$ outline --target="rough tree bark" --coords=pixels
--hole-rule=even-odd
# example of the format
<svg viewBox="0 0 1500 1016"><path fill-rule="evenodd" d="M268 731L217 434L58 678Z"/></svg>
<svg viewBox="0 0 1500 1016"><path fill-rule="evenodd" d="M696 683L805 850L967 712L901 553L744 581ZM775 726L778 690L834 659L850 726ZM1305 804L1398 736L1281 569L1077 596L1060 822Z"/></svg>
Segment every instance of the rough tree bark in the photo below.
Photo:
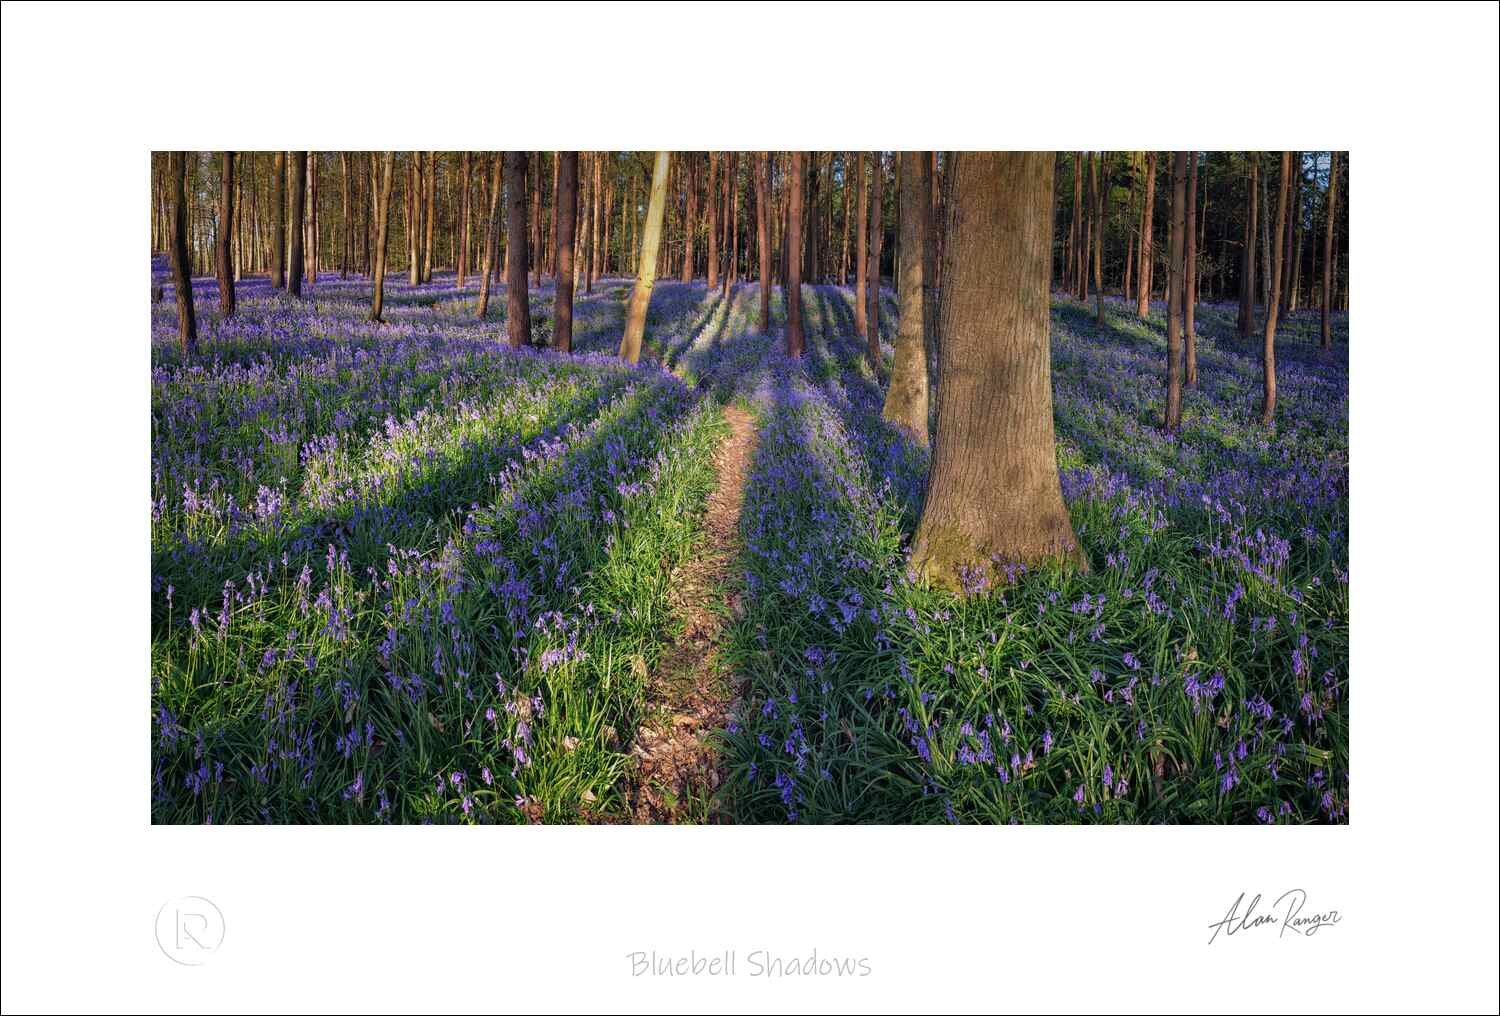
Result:
<svg viewBox="0 0 1500 1016"><path fill-rule="evenodd" d="M272 235L272 288L283 288L285 284L286 234L285 212L286 194L286 152L277 151L274 156L272 181L273 226Z"/></svg>
<svg viewBox="0 0 1500 1016"><path fill-rule="evenodd" d="M236 308L232 250L234 210L234 166L235 152L224 150L221 154L221 179L218 228L216 236L217 258L217 276L221 317L227 319L234 315Z"/></svg>
<svg viewBox="0 0 1500 1016"><path fill-rule="evenodd" d="M900 263L897 280L899 310L892 373L883 409L884 419L906 428L924 448L928 443L928 387L925 333L925 252L930 224L931 204L927 170L930 159L929 152L905 151L900 154L899 211L900 248L904 253Z"/></svg>
<svg viewBox="0 0 1500 1016"><path fill-rule="evenodd" d="M1096 324L1102 325L1104 320L1103 299L1102 250L1104 243L1104 207L1100 184L1100 175L1103 153L1095 152L1091 160L1090 169L1090 193L1093 219L1095 223L1095 234L1093 246L1092 268L1095 294L1095 316Z"/></svg>
<svg viewBox="0 0 1500 1016"><path fill-rule="evenodd" d="M460 157L459 186L458 254L456 260L456 284L459 289L464 288L468 269L468 258L471 239L470 218L470 185L472 173L472 157L470 151L463 151Z"/></svg>
<svg viewBox="0 0 1500 1016"><path fill-rule="evenodd" d="M565 353L571 353L574 276L574 257L577 204L578 155L576 151L558 152L558 177L554 196L555 222L555 274L554 348Z"/></svg>
<svg viewBox="0 0 1500 1016"><path fill-rule="evenodd" d="M685 238L684 243L684 256L681 274L681 282L691 282L695 268L695 238L698 217L697 196L697 168L698 160L689 154L683 158L682 172L686 179L686 213L684 221Z"/></svg>
<svg viewBox="0 0 1500 1016"><path fill-rule="evenodd" d="M865 315L867 334L867 357L872 371L878 374L882 359L880 345L880 297L881 263L883 236L883 212L882 193L883 177L881 152L876 151L872 156L869 222L869 261L866 279L867 306Z"/></svg>
<svg viewBox="0 0 1500 1016"><path fill-rule="evenodd" d="M1152 293L1152 236L1154 213L1154 195L1157 166L1157 153L1153 151L1147 154L1145 192L1138 248L1137 283L1137 316L1145 320L1149 314L1149 305Z"/></svg>
<svg viewBox="0 0 1500 1016"><path fill-rule="evenodd" d="M172 191L171 222L171 262L174 290L178 313L178 329L180 349L184 356L194 356L198 351L196 320L191 281L188 244L188 212L185 187L187 153L178 151L169 153L169 172Z"/></svg>
<svg viewBox="0 0 1500 1016"><path fill-rule="evenodd" d="M1183 276L1187 159L1187 152L1180 151L1173 153L1169 238L1168 242L1167 373L1167 393L1163 427L1169 432L1178 432L1181 422L1181 387Z"/></svg>
<svg viewBox="0 0 1500 1016"><path fill-rule="evenodd" d="M790 157L787 229L785 240L787 263L787 278L785 294L786 316L785 340L787 355L795 359L803 355L805 343L801 307L801 264L804 253L801 234L804 175L804 152L792 150Z"/></svg>
<svg viewBox="0 0 1500 1016"><path fill-rule="evenodd" d="M378 192L374 196L376 205L375 214L375 237L372 268L373 290L370 321L381 322L383 312L383 291L386 272L389 231L390 205L393 191L395 152L386 152L382 162Z"/></svg>
<svg viewBox="0 0 1500 1016"><path fill-rule="evenodd" d="M670 170L670 152L658 151L655 155L646 220L642 233L637 278L628 307L626 323L618 355L629 364L636 364L639 360L651 295L654 285L666 198L667 181Z"/></svg>
<svg viewBox="0 0 1500 1016"><path fill-rule="evenodd" d="M1274 254L1274 263L1270 275L1272 288L1266 307L1263 353L1263 381L1262 424L1269 426L1274 420L1277 394L1276 389L1275 340L1283 263L1283 245L1278 242ZM1292 166L1292 152L1282 152L1280 181L1277 201L1276 234L1279 238L1285 231Z"/></svg>
<svg viewBox="0 0 1500 1016"><path fill-rule="evenodd" d="M498 248L498 207L503 185L503 166L501 153L491 153L491 167L488 194L488 213L485 222L483 257L483 272L477 309L477 317L483 321L487 313Z"/></svg>
<svg viewBox="0 0 1500 1016"><path fill-rule="evenodd" d="M304 266L304 220L307 156L307 152L292 152L291 157L292 168L291 189L291 217L290 226L291 248L289 259L287 282L289 291L293 296L301 297Z"/></svg>
<svg viewBox="0 0 1500 1016"><path fill-rule="evenodd" d="M964 575L971 568L994 579L997 567L1056 559L1087 571L1087 558L1078 544L1061 494L1054 437L1049 334L1054 158L1051 153L951 152L940 322L940 384L933 456L926 499L913 543L911 568L923 580L960 592L976 588Z"/></svg>
<svg viewBox="0 0 1500 1016"><path fill-rule="evenodd" d="M518 349L531 343L528 279L530 259L528 228L528 153L524 151L507 151L505 155L505 180L507 187L507 332L510 345ZM533 225L539 225L539 220L533 215Z"/></svg>
<svg viewBox="0 0 1500 1016"><path fill-rule="evenodd" d="M1197 379L1197 366L1195 320L1195 306L1197 299L1197 211L1196 204L1198 153L1194 151L1189 154L1189 166L1186 187L1185 236L1183 308L1185 351L1185 384L1189 387L1195 387Z"/></svg>
<svg viewBox="0 0 1500 1016"><path fill-rule="evenodd" d="M855 327L857 336L864 339L867 334L866 299L868 260L868 219L865 154L862 150L858 153L855 183L857 190L856 259L855 311Z"/></svg>

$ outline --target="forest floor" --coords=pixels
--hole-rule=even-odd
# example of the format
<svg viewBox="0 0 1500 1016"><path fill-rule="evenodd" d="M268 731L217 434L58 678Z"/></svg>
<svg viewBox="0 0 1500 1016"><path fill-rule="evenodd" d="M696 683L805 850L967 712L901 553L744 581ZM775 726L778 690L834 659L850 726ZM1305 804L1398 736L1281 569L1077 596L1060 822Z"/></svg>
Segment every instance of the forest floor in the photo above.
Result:
<svg viewBox="0 0 1500 1016"><path fill-rule="evenodd" d="M762 327L756 285L657 284L639 367L615 359L631 280L605 279L575 300L574 356L504 345L504 288L477 317L477 283L459 287L451 275L417 287L388 278L386 322L368 322L369 281L321 279L297 301L255 279L241 283L238 315L220 320L212 279L194 280L203 352L191 363L177 352L171 289L152 312L152 818L167 823L869 822L1348 822L1348 316L1335 316L1336 351L1317 349L1318 311L1293 311L1277 330L1280 403L1274 428L1258 424L1259 343L1236 338L1234 305L1199 305L1199 385L1185 393L1182 432L1162 432L1165 312L1107 298L1103 324L1079 301L1054 295L1051 325L1057 456L1064 498L1093 569L1086 576L1043 569L961 599L920 587L905 571L930 462L924 448L881 419L896 309L883 293L881 369L870 370L846 286L804 286L805 357L785 358L781 292ZM534 336L550 339L553 289L531 291Z"/></svg>
<svg viewBox="0 0 1500 1016"><path fill-rule="evenodd" d="M744 615L736 566L742 549L740 526L745 484L757 440L754 419L743 407L731 403L723 412L730 430L714 457L717 483L708 498L701 543L692 556L672 572L669 599L681 631L660 658L648 681L648 722L639 729L632 753L637 761L630 797L635 822L723 821L715 794L727 774L715 738L730 722L740 688L722 653L728 618Z"/></svg>

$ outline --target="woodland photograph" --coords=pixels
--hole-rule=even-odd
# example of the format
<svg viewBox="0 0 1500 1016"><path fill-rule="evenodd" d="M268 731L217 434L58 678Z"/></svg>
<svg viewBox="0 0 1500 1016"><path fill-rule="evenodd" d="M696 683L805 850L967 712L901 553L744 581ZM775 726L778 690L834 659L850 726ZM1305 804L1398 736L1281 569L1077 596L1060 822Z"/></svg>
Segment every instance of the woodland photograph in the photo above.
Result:
<svg viewBox="0 0 1500 1016"><path fill-rule="evenodd" d="M150 815L154 824L876 823L1340 824L1349 822L1349 155L1343 151L155 151L150 157Z"/></svg>

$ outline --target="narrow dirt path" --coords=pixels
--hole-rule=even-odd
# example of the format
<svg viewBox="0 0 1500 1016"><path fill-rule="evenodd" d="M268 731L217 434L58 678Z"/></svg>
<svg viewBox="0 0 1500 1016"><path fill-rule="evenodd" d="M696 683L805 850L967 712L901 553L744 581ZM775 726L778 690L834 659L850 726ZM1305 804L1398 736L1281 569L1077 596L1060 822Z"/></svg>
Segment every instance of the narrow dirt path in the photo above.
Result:
<svg viewBox="0 0 1500 1016"><path fill-rule="evenodd" d="M649 720L637 733L632 751L638 763L630 795L632 818L639 823L724 821L711 801L723 778L722 763L708 737L728 723L738 690L728 665L721 660L720 649L730 617L741 609L739 579L732 573L740 550L740 517L745 485L757 439L753 417L743 409L732 404L723 410L731 431L716 453L717 485L708 498L704 542L694 557L676 570L672 578L672 607L683 628L675 644L664 653L649 681Z"/></svg>

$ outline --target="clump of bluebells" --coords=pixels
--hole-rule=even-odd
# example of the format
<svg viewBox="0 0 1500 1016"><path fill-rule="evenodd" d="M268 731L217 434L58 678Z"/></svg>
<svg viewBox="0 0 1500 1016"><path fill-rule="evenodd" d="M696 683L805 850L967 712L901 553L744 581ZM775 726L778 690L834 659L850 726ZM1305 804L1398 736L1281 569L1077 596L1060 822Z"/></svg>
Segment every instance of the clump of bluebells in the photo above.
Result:
<svg viewBox="0 0 1500 1016"><path fill-rule="evenodd" d="M1294 313L1280 376L1281 408L1276 429L1261 429L1252 408L1260 366L1253 350L1235 345L1233 307L1205 307L1199 315L1199 386L1187 393L1181 435L1160 431L1165 353L1161 320L1138 322L1119 311L1100 329L1088 308L1059 299L1053 313L1054 394L1062 481L1076 531L1093 564L1089 575L999 567L997 584L973 575L968 599L924 590L906 572L905 556L925 479L927 455L880 419L880 391L849 328L814 329L804 364L767 355L752 396L764 424L745 503L747 613L735 630L735 659L750 686L743 712L725 736L734 771L725 790L742 822L1154 822L1327 823L1348 821L1348 570L1347 354L1326 357L1300 337L1317 335ZM837 291L813 295L815 317L837 311Z"/></svg>
<svg viewBox="0 0 1500 1016"><path fill-rule="evenodd" d="M302 303L267 291L263 282L242 285L239 316L224 323L212 310L213 283L200 292L203 356L185 365L177 357L170 299L153 310L152 529L152 813L160 822L556 822L621 813L630 744L645 709L644 676L670 636L669 568L689 553L713 474L711 456L723 427L717 403L656 366L632 368L606 357L507 349L501 325L474 320L472 294L448 280L421 288L389 283L387 324L365 322L368 283L319 281ZM607 307L591 328L612 327ZM582 308L605 305L607 288Z"/></svg>

